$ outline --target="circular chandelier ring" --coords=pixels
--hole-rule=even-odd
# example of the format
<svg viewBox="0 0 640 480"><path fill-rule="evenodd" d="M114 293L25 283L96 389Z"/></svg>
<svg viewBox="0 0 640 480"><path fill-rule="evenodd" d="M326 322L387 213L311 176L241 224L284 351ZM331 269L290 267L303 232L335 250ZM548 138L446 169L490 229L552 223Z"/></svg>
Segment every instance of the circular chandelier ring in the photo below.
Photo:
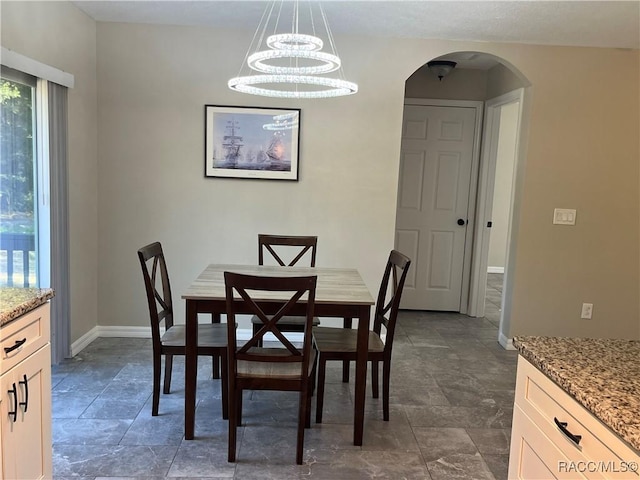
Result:
<svg viewBox="0 0 640 480"><path fill-rule="evenodd" d="M279 122L262 125L264 130L274 131L285 130L290 130L298 126L298 121Z"/></svg>
<svg viewBox="0 0 640 480"><path fill-rule="evenodd" d="M323 77L284 75L253 75L255 76L234 77L228 81L229 88L240 92L270 97L287 98L300 98L305 99L334 97L353 94L357 93L358 88L357 84L343 80ZM308 91L267 89L260 87L256 87L253 85L266 84L271 83L294 84L302 84L324 86L330 88Z"/></svg>
<svg viewBox="0 0 640 480"><path fill-rule="evenodd" d="M291 33L287 33L283 34L278 34L269 36L266 41L266 45L270 48L273 49L293 51L297 50L312 51L322 50L323 46L323 42L320 38L310 35Z"/></svg>
<svg viewBox="0 0 640 480"><path fill-rule="evenodd" d="M298 112L293 112L291 113L281 114L273 116L273 120L276 121L281 121L286 120L293 119L298 117Z"/></svg>
<svg viewBox="0 0 640 480"><path fill-rule="evenodd" d="M265 50L250 55L247 60L247 64L251 69L265 73L280 74L305 75L320 74L329 73L339 69L341 65L341 61L339 57L325 52L321 52L304 50L292 50L288 51L280 50ZM319 62L317 65L291 67L272 65L265 62L268 61L281 58L297 58Z"/></svg>

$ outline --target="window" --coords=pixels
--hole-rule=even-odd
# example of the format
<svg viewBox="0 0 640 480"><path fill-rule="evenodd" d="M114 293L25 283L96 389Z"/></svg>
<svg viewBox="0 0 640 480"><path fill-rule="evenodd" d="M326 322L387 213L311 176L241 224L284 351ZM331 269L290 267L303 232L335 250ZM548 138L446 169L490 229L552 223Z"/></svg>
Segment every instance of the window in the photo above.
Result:
<svg viewBox="0 0 640 480"><path fill-rule="evenodd" d="M40 211L38 199L49 193L37 187L48 184L48 178L38 178L40 171L38 140L37 136L39 117L36 98L37 78L3 67L0 82L0 277L0 286L27 287L48 286L49 278L41 278L39 265L44 260L48 262L48 252L41 255L37 247L39 235L43 234L48 237L48 231L43 231L38 219ZM49 222L44 222L45 230Z"/></svg>
<svg viewBox="0 0 640 480"><path fill-rule="evenodd" d="M0 238L9 238L0 245L0 286L12 284L17 287L31 286L43 288L50 287L55 291L55 300L51 308L51 339L53 364L70 356L70 311L67 160L68 104L68 89L73 87L74 81L73 75L29 58L14 51L0 47L2 64L0 72L0 191L7 201L0 205Z"/></svg>

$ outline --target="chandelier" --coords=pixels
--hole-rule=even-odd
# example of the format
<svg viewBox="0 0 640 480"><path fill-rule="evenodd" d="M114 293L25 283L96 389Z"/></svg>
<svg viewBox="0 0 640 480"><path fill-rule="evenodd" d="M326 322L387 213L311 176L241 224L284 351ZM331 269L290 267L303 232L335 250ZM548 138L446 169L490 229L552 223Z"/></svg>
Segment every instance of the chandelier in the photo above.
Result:
<svg viewBox="0 0 640 480"><path fill-rule="evenodd" d="M301 11L298 2L286 2L282 0L273 0L267 5L237 76L228 81L229 88L236 91L249 94L280 98L297 98L306 99L334 97L355 94L358 90L357 84L344 80L341 60L337 54L334 41L324 12L321 5L317 3L316 14L320 16L325 40L329 45L330 53L323 51L325 43L316 29L312 2L305 2L309 8ZM281 18L287 17L291 13L290 30L282 32ZM301 24L309 29L311 34L300 33ZM324 75L337 72L337 78Z"/></svg>

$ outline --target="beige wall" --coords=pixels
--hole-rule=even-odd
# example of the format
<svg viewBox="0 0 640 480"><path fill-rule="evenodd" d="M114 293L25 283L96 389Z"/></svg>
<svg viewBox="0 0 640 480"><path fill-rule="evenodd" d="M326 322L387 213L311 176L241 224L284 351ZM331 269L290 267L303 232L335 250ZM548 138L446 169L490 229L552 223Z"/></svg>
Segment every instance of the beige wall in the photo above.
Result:
<svg viewBox="0 0 640 480"><path fill-rule="evenodd" d="M212 29L98 24L99 136L99 247L108 261L100 265L100 284L112 293L99 299L100 325L144 325L147 321L139 266L135 260L135 249L154 240L162 240L171 270L173 290L178 296L209 261L257 263L257 233L318 234L318 266L355 266L360 270L371 290L375 292L394 238L395 194L397 188L399 137L405 79L398 79L392 70L380 72L353 97L299 102L252 97L229 91L226 79L236 74L246 49L246 32L220 32ZM300 180L296 182L204 178L204 107L204 103L227 105L301 107ZM346 42L340 51L352 59L349 66L350 79L361 82L368 73L369 59L356 57Z"/></svg>
<svg viewBox="0 0 640 480"><path fill-rule="evenodd" d="M515 102L501 107L499 111L500 119L500 125L496 158L496 167L492 208L490 238L488 256L488 267L504 268L506 264L506 256L509 237L509 224L511 216L511 205L514 175L518 118L519 112L519 103Z"/></svg>
<svg viewBox="0 0 640 480"><path fill-rule="evenodd" d="M520 220L517 233L518 243L514 271L510 334L571 335L638 338L638 312L636 307L638 292L638 197L638 137L639 125L638 104L638 51L577 48L572 49L523 47L517 61L532 84L529 131ZM551 224L553 208L577 208L578 216L576 227L568 228ZM580 320L580 307L583 302L594 303L594 315L591 321ZM602 71L617 66L622 68L614 77Z"/></svg>
<svg viewBox="0 0 640 480"><path fill-rule="evenodd" d="M74 75L75 85L68 94L69 148L69 195L71 332L72 342L97 325L98 320L98 246L97 108L96 49L96 23L71 4L64 2L1 2L1 46Z"/></svg>
<svg viewBox="0 0 640 480"><path fill-rule="evenodd" d="M406 80L405 97L410 98L449 99L483 101L487 99L487 85L488 71L469 69L454 69L441 82L424 64Z"/></svg>
<svg viewBox="0 0 640 480"><path fill-rule="evenodd" d="M406 79L428 60L455 51L479 51L497 55L519 69L532 85L528 92L529 129L522 147L526 155L524 166L511 279L513 295L505 335L532 334L639 338L639 156L638 51L402 39L336 38L348 79L360 83L360 93L351 97L314 101L285 101L246 96L229 91L225 80L236 74L252 31L221 31L217 29L110 24L97 25L98 170L89 152L74 152L72 210L76 220L73 230L74 280L72 296L76 313L80 306L95 313L95 265L98 250L99 326L145 326L147 318L142 282L134 251L147 242L160 239L165 245L176 298L207 261L255 262L257 232L316 233L320 238L318 265L358 267L372 290L376 288L387 251L393 247L401 120ZM300 182L207 179L203 177L203 112L205 104L301 107ZM77 76L94 67L95 56L80 55L73 65L56 65L53 49L64 48L65 35L55 35L30 51L20 51L20 39L33 32L29 18L14 19L17 23L8 39L18 52L67 70ZM578 226L559 230L551 224L551 212L558 206L578 209ZM93 124L75 110L71 129L75 137L95 139ZM594 318L589 322L579 319L581 302L594 303ZM87 329L87 322L74 314L74 340ZM12 6L13 10L36 9L40 15L54 8L41 5ZM84 108L93 111L94 99L89 95ZM55 28L71 31L67 24L56 24ZM75 38L82 53L89 48Z"/></svg>
<svg viewBox="0 0 640 480"><path fill-rule="evenodd" d="M520 77L510 70L511 66L507 66L501 63L489 69L487 76L487 94L486 98L489 99L511 92L523 86L528 86L528 81L525 79ZM504 60L496 58L497 61L502 61Z"/></svg>
<svg viewBox="0 0 640 480"><path fill-rule="evenodd" d="M406 79L405 98L449 99L461 100L484 101L529 85L525 78L521 78L501 63L488 70L461 68L454 68L441 82L429 69L425 63L432 59L429 59ZM483 55L493 57L495 61L499 62L504 60L489 54Z"/></svg>
<svg viewBox="0 0 640 480"><path fill-rule="evenodd" d="M211 29L100 24L98 30L100 210L100 248L111 261L100 266L100 286L112 292L114 298L100 297L101 325L129 325L133 321L144 323L138 268L130 257L137 246L157 238L164 241L175 271L175 292L181 291L207 260L255 262L255 235L261 231L315 232L320 236L319 264L358 266L372 290L379 280L381 262L393 243L401 119L405 80L429 59L450 51L488 51L515 65L532 84L530 127L519 224L515 231L518 243L513 275L513 299L508 335L526 333L638 337L638 145L630 132L638 130L638 52L613 50L380 39L371 39L363 52L361 38L337 38L348 77L361 85L357 96L323 101L281 101L243 96L227 90L226 80L237 72L248 32L222 32ZM205 103L302 107L301 177L298 183L203 179L202 108ZM574 229L558 231L550 223L550 212L559 204L577 207L582 223ZM595 317L590 323L579 320L580 304L585 301L595 303ZM630 222L611 222L609 211L629 211ZM619 69L615 78L592 68L594 63ZM166 220L159 224L152 211L162 211ZM611 288L616 281L630 288Z"/></svg>

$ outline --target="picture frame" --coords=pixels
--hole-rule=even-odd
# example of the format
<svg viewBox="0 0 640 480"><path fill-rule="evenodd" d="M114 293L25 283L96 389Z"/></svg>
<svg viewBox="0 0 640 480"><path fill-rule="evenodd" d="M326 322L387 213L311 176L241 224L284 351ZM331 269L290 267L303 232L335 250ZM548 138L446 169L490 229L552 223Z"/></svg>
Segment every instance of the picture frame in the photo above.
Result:
<svg viewBox="0 0 640 480"><path fill-rule="evenodd" d="M299 151L300 109L209 105L205 105L205 177L264 179L297 181L299 168Z"/></svg>

